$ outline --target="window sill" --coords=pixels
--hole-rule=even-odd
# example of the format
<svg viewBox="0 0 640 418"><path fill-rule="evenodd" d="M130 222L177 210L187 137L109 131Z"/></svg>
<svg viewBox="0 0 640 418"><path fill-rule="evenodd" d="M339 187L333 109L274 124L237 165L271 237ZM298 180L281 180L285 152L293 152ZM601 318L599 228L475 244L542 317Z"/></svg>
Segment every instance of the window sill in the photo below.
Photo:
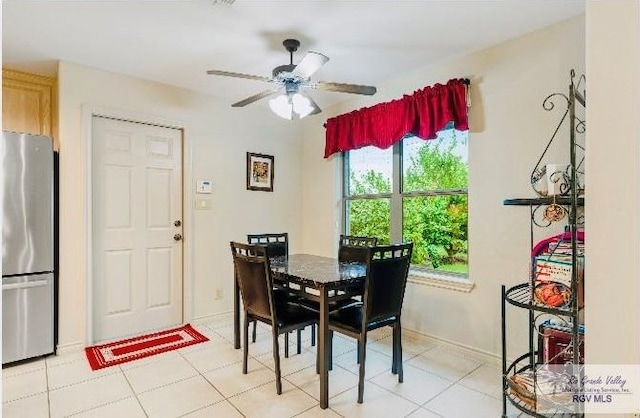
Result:
<svg viewBox="0 0 640 418"><path fill-rule="evenodd" d="M410 270L407 282L416 284L437 287L461 292L468 293L474 288L475 284L467 278L454 276L445 274L439 274L436 272L428 272L416 270Z"/></svg>

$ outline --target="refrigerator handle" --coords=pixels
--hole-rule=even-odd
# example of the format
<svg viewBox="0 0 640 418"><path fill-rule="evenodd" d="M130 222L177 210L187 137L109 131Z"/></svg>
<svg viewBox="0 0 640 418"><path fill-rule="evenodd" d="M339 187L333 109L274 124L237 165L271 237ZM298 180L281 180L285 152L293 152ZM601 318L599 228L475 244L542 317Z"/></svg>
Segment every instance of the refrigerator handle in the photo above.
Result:
<svg viewBox="0 0 640 418"><path fill-rule="evenodd" d="M37 281L29 282L25 283L21 283L2 285L2 290L10 290L21 289L45 286L49 284L49 280L39 280Z"/></svg>

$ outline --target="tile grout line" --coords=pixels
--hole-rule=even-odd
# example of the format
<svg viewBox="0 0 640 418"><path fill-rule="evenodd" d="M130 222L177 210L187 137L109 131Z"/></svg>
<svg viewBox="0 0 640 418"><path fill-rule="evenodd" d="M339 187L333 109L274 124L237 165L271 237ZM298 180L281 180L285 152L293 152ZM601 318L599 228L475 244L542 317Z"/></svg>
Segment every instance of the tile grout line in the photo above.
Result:
<svg viewBox="0 0 640 418"><path fill-rule="evenodd" d="M49 367L57 367L72 363L81 359L72 359L56 365L49 365L49 359L44 359L44 368L46 384L46 401L48 417L52 418L51 399L51 392L115 375L119 371L124 378L137 403L144 415L148 418L149 416L138 396L161 388L181 383L185 381L199 376L223 398L218 401L186 412L180 416L188 415L226 401L241 416L246 417L231 400L252 391L274 383L275 377L268 382L247 389L230 396L224 395L205 375L219 369L234 366L241 362L233 362L221 365L210 370L200 370L187 358L187 354L199 351L195 350L184 353L180 350L176 350L181 359L185 361L197 374L138 393L134 389L122 365L118 365L117 370L113 372L67 384L54 389L50 389L51 379ZM366 382L384 391L418 407L404 416L409 416L422 409L434 414L441 416L426 406L447 391L456 386L469 390L492 400L497 398L460 382L484 366L490 366L485 362L477 360L477 365L462 375L454 381L425 369L411 365L422 372L436 376L449 382L449 384L422 404L407 398L401 394L378 384L372 380L391 371L390 367L364 378ZM306 359L304 362L296 364L287 374L282 376L283 380L292 387L311 398L316 399L311 393L296 384L291 380L291 376L304 371L315 369L315 363L304 366ZM389 338L392 334L382 334L377 339L369 339L367 350L385 359L393 357L384 352L389 348L382 340ZM203 324L198 326L204 328L214 335L210 338L219 343L214 345L234 344L217 330L229 331L230 326L220 325L214 328L208 325ZM407 365L409 361L421 356L428 352L433 350L441 344L436 344L418 353L414 351L408 355L403 349L402 364ZM266 360L268 353L272 355L272 351L262 353L257 356L249 354L249 359L273 373L275 371L270 368ZM73 412L70 416L75 416L126 400L131 397L126 397L91 407L83 411ZM358 373L354 373L346 367L334 362L334 368L357 377ZM305 347L301 354L312 353L317 356L317 346L315 347ZM354 389L354 387L350 387L334 394L329 399L333 399L345 393ZM42 392L14 399L7 403L42 395ZM338 357L353 354L357 351L353 347L341 353ZM298 416L313 410L318 405L315 405L291 416ZM30 371L26 370L11 377L27 374L38 370ZM339 416L344 416L330 406L329 410ZM374 347L369 347L369 344L377 342ZM207 350L212 347L206 347L201 350ZM126 368L131 371L136 368ZM264 359L258 359L261 355ZM298 355L292 354L294 358ZM217 337L221 340L216 341ZM415 342L419 345L420 341ZM261 334L269 334L263 332Z"/></svg>
<svg viewBox="0 0 640 418"><path fill-rule="evenodd" d="M148 414L137 394L125 372L125 371L119 364L118 367L120 370L123 376L130 388L136 400L136 401L147 418L150 416Z"/></svg>
<svg viewBox="0 0 640 418"><path fill-rule="evenodd" d="M48 417L51 418L51 403L49 387L49 370L46 358L45 361L45 369L46 387L47 399Z"/></svg>
<svg viewBox="0 0 640 418"><path fill-rule="evenodd" d="M231 366L238 363L234 363L209 370L205 372L201 371L193 365L185 355L185 354L177 350L181 357L198 373L197 375L201 377L209 385L223 398L218 401L190 411L186 413L181 415L181 417L191 414L195 412L226 401L242 416L245 417L245 416L233 403L229 401L228 397L223 394L213 383L209 381L203 373L208 373L215 370L220 369ZM220 334L208 327L206 327L217 335L224 339ZM192 376L192 378L196 376Z"/></svg>

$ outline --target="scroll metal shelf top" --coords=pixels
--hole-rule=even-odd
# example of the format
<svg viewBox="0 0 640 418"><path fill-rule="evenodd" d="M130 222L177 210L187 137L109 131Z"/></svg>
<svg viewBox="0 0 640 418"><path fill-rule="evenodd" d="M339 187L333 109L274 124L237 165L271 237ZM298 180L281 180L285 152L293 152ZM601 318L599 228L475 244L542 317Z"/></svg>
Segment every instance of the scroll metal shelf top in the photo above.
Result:
<svg viewBox="0 0 640 418"><path fill-rule="evenodd" d="M503 201L503 205L512 206L526 206L549 205L555 203L559 205L572 205L571 197L567 196L557 196L555 197L548 197L526 198L518 198L506 199ZM577 206L584 206L584 197L579 197L577 200Z"/></svg>

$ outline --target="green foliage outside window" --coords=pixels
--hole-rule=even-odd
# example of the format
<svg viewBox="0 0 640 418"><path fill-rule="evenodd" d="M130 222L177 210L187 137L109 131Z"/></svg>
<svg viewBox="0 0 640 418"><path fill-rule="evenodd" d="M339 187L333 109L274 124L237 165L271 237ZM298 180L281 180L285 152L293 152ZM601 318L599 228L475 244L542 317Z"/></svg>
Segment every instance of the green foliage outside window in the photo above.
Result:
<svg viewBox="0 0 640 418"><path fill-rule="evenodd" d="M390 204L389 199L372 199L354 200L349 202L350 234L360 236L377 237L379 245L390 244Z"/></svg>
<svg viewBox="0 0 640 418"><path fill-rule="evenodd" d="M414 241L413 264L440 270L466 274L468 270L468 202L466 193L468 174L467 162L455 152L457 142L455 135L451 141L423 141L417 153L405 161L403 180L402 214L403 218L403 241ZM348 201L349 233L353 235L376 236L382 244L390 242L390 199L386 198L354 199ZM351 196L391 193L391 185L382 173L370 170L358 176L351 172Z"/></svg>

